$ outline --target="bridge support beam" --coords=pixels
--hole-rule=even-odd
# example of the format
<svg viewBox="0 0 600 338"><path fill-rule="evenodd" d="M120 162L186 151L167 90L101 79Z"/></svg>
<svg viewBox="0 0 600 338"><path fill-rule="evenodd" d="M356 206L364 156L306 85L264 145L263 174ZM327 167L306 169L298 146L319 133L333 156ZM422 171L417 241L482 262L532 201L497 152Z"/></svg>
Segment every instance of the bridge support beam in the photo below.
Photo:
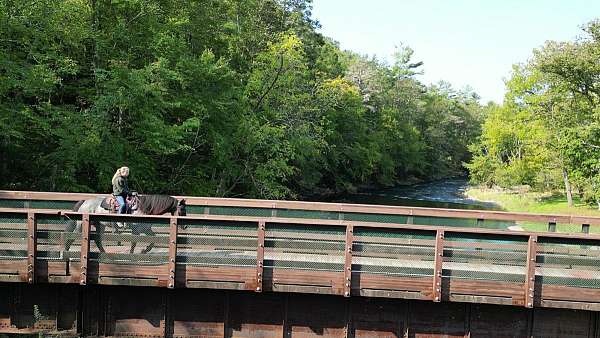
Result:
<svg viewBox="0 0 600 338"><path fill-rule="evenodd" d="M290 337L309 336L332 337L403 337L407 331L410 336L445 337L505 337L509 336L526 337L532 336L585 338L599 336L598 312L563 309L528 308L511 306L449 302L435 303L428 301L355 297L347 298L331 295L280 293L256 293L244 291L197 289L112 286L83 286L63 284L0 283L0 334L42 332L55 336L76 336L201 337Z"/></svg>

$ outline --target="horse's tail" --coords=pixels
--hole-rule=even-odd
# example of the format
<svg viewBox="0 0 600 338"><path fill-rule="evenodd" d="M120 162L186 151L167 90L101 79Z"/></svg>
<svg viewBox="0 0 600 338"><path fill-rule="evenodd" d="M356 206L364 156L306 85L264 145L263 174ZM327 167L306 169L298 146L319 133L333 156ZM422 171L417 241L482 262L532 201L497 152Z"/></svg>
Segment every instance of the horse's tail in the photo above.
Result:
<svg viewBox="0 0 600 338"><path fill-rule="evenodd" d="M73 206L72 211L78 211L81 206L82 206L85 201L86 200L81 200L79 201Z"/></svg>
<svg viewBox="0 0 600 338"><path fill-rule="evenodd" d="M75 231L77 227L77 221L70 219L69 218L66 225L65 234L69 234ZM64 247L65 251L68 251L70 247L74 240L72 239L64 239L63 235L63 239ZM80 207L84 204L85 200L80 200L73 206L71 210L76 212L79 211Z"/></svg>

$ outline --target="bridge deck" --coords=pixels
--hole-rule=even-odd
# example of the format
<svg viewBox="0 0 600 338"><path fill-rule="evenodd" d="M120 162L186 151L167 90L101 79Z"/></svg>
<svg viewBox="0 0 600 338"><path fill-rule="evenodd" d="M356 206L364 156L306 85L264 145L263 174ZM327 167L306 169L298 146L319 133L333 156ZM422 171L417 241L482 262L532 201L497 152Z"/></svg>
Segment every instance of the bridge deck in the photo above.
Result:
<svg viewBox="0 0 600 338"><path fill-rule="evenodd" d="M86 215L45 210L17 209L0 209L0 281L36 283L67 283L248 290L257 292L272 291L394 298L518 305L528 307L555 307L600 310L600 239L597 235L546 233L526 233L509 231L334 220L296 219L231 216L166 217L158 216L136 217L128 216ZM130 230L115 234L110 226L101 237L93 225L99 221L109 225L117 221L126 221L130 228L153 229L155 236L133 235ZM84 231L75 234L65 230L73 221L82 224ZM138 241L135 253L130 255L129 250L132 241ZM95 244L99 238L107 251L102 253ZM64 243L70 240L74 241L69 250L65 252ZM147 253L141 252L149 243L154 247Z"/></svg>

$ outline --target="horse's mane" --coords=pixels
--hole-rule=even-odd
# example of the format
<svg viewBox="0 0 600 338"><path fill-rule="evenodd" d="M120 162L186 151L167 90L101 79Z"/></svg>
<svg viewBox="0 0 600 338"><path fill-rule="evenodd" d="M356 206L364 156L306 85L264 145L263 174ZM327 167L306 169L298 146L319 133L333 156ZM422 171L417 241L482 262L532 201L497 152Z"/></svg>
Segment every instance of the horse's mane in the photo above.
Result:
<svg viewBox="0 0 600 338"><path fill-rule="evenodd" d="M161 215L168 212L172 213L177 210L178 202L176 198L166 195L139 195L139 210L141 210L143 214L152 215Z"/></svg>

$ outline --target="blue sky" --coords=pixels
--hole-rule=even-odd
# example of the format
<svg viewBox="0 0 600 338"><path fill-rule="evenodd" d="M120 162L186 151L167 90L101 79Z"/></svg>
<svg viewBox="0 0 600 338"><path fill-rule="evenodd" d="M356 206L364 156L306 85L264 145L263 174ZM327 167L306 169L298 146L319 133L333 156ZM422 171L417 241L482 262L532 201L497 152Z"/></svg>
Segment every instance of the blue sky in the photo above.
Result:
<svg viewBox="0 0 600 338"><path fill-rule="evenodd" d="M533 50L548 40L572 40L582 34L580 26L600 16L600 0L369 0L314 0L313 17L322 24L321 32L339 42L342 48L388 60L396 45L403 42L415 50L414 61L424 61L424 74L420 79L427 84L445 80L458 89L468 85L482 97L482 104L490 100L501 102L504 94L504 79L509 78L513 64L527 61Z"/></svg>

